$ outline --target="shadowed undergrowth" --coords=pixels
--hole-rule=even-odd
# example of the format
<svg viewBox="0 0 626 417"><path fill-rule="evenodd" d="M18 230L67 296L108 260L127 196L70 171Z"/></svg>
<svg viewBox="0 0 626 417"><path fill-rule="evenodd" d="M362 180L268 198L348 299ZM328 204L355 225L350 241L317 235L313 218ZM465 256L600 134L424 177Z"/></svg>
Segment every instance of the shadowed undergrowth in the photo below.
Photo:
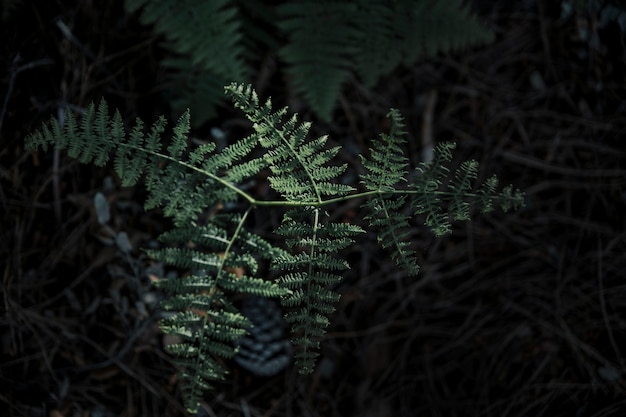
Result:
<svg viewBox="0 0 626 417"><path fill-rule="evenodd" d="M622 115L623 66L612 57L624 47L614 40L619 26L597 27L598 49L577 35L578 22L548 8L509 15L494 13L489 16L496 29L496 43L477 52L433 59L389 77L375 98L355 85L346 95L330 134L344 146L365 149L384 124L384 114L393 103L406 117L412 165L431 138L458 142L459 160L478 158L484 175L493 173L527 191L527 207L524 212L478 218L470 225L455 225L453 237L435 238L423 229L411 235L421 267L419 280L397 274L372 237L345 254L353 267L337 290L342 295L333 323L323 342L319 367L309 379L298 379L292 369L271 379L258 379L233 365L232 378L206 399L207 415L306 415L563 416L620 416L625 408L623 348L625 340L623 271L626 267L624 150L621 137L626 124ZM145 199L142 188L122 189L108 170L85 167L57 153L41 158L23 151L23 138L63 101L82 105L103 94L130 111L140 108L144 119L162 112L146 90L130 95L132 85L150 85L149 57L158 51L137 46L135 55L116 35L85 24L96 11L80 9L83 23L72 26L75 37L93 52L94 59L40 18L39 31L56 40L20 45L6 37L9 47L21 51L23 63L51 56L67 66L41 66L17 73L1 132L0 169L0 257L3 303L1 330L0 401L10 416L74 415L81 412L105 415L183 415L176 394L176 371L163 351L163 337L154 318L159 297L149 279L165 272L162 265L147 260L137 248L157 245L152 238L171 226L158 213L146 214L137 203ZM111 219L100 224L93 202L96 192L106 195ZM240 128L239 115L227 114L215 126L235 134ZM336 214L337 218L354 219L357 204ZM253 217L254 223L278 225L279 217ZM271 78L267 89L280 91L282 83ZM2 62L9 68L15 54L4 53ZM72 9L54 11L69 20ZM138 46L142 31L134 26ZM98 32L99 42L88 39Z"/></svg>

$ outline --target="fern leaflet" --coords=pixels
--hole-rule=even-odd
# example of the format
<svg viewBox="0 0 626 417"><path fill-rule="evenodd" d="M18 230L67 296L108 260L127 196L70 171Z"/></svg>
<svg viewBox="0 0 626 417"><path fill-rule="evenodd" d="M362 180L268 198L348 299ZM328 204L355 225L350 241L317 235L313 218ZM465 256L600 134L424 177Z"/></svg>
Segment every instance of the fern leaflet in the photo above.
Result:
<svg viewBox="0 0 626 417"><path fill-rule="evenodd" d="M361 176L363 185L373 196L362 205L371 213L366 218L371 226L379 230L378 240L383 248L391 250L392 259L411 275L416 275L419 270L414 254L410 249L410 216L403 211L412 210L415 216L425 215L425 223L438 237L451 232L450 218L462 221L469 220L470 199L474 199L482 212L492 211L495 204L505 211L523 206L523 192L506 186L500 194L496 192L497 178L493 177L481 185L477 193L472 193L472 181L477 178L478 162L472 160L462 163L450 180L448 166L452 159L453 143L442 143L437 146L434 161L420 164L405 190L400 185L406 182L408 161L401 148L404 143L404 126L402 118L397 110L392 109L388 115L392 121L389 134L381 134L379 140L374 142L370 154L370 159L361 157L366 173Z"/></svg>
<svg viewBox="0 0 626 417"><path fill-rule="evenodd" d="M370 151L370 161L361 155L362 163L367 172L361 176L363 183L367 190L374 191L374 195L368 200L362 206L372 213L365 218L371 226L379 230L378 240L383 248L392 250L392 257L394 261L411 275L417 275L419 269L416 258L409 250L409 235L407 231L409 224L409 216L400 212L405 203L406 195L394 195L394 191L405 181L408 173L408 161L401 147L404 142L403 135L405 134L403 120L398 110L392 109L389 114L391 125L389 134L380 134L380 140L373 143L373 147Z"/></svg>
<svg viewBox="0 0 626 417"><path fill-rule="evenodd" d="M340 282L341 276L337 273L348 268L348 264L332 255L353 242L352 237L364 231L359 227L338 223L325 223L320 207L313 207L324 203L325 198L346 196L354 188L333 182L347 167L327 165L338 152L338 147L325 149L327 137L305 140L311 124L307 123L298 124L295 116L283 120L286 113L286 107L273 113L270 101L260 106L256 92L241 85L232 85L225 90L233 99L236 106L243 110L252 122L259 142L266 150L264 158L273 173L268 179L271 186L286 199L286 204L292 203L297 206L287 212L275 233L284 237L292 252L275 258L272 264L272 269L285 272L278 282L292 292L282 298L283 305L294 308L300 306L299 312L286 315L286 321L292 325L293 343L301 349L296 355L296 362L301 373L312 372L320 339L328 322L327 316L334 310L333 304L339 296L326 288Z"/></svg>

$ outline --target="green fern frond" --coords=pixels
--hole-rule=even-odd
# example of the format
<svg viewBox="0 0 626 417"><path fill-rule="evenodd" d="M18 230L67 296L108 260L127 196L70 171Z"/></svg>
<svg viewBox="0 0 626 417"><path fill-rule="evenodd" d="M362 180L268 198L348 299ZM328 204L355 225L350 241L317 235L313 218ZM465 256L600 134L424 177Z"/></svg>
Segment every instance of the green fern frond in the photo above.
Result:
<svg viewBox="0 0 626 417"><path fill-rule="evenodd" d="M275 232L289 241L295 253L287 253L274 259L272 269L284 272L278 283L291 292L281 298L282 304L287 307L296 308L295 312L288 313L285 318L291 325L293 337L292 341L299 349L295 356L298 371L303 374L312 372L318 355L319 343L329 322L328 317L334 310L334 306L340 295L330 289L341 281L340 272L350 267L343 259L335 257L337 251L353 243L352 237L364 231L356 226L322 221L322 213L319 208L305 207L290 210L285 214L282 224Z"/></svg>
<svg viewBox="0 0 626 417"><path fill-rule="evenodd" d="M395 15L396 19L394 23L404 38L402 49L407 52L404 63L410 65L421 56L432 56L440 52L444 53L490 42L494 39L493 33L486 28L475 16L471 14L467 5L461 0L439 1L421 0L417 1L405 0L406 13L399 13Z"/></svg>
<svg viewBox="0 0 626 417"><path fill-rule="evenodd" d="M198 64L192 64L190 56L184 55L175 55L162 61L162 65L166 69L165 82L169 96L168 100L174 113L179 114L183 112L188 108L194 109L193 127L198 127L217 116L217 109L224 102L223 86L231 81L231 77L223 77L211 69L204 68Z"/></svg>
<svg viewBox="0 0 626 417"><path fill-rule="evenodd" d="M454 177L449 182L448 187L452 194L450 203L449 210L453 215L454 220L461 221L466 221L470 220L470 204L462 197L471 192L473 186L472 181L476 180L478 176L478 162L474 160L462 162L460 167L455 173Z"/></svg>
<svg viewBox="0 0 626 417"><path fill-rule="evenodd" d="M322 120L328 121L344 84L353 73L357 73L368 87L374 86L380 77L387 74L400 65L412 65L418 58L489 42L494 36L468 10L460 0L441 2L426 0L360 0L352 2L317 1L303 0L284 4L278 7L278 27L288 36L288 42L280 51L280 56L288 65L287 72L295 88L307 101Z"/></svg>
<svg viewBox="0 0 626 417"><path fill-rule="evenodd" d="M174 315L164 320L162 324L164 331L182 337L183 341L168 351L179 358L178 362L181 367L181 388L186 405L190 412L196 412L203 390L209 388L211 381L223 379L225 372L213 356L230 358L236 353L235 342L245 335L251 324L233 306L227 298L227 292L242 293L271 297L286 296L290 291L273 282L250 276L258 271L258 259L267 259L283 253L258 236L243 231L242 227L250 210L242 216L225 214L216 216L211 224L202 227L194 226L176 229L161 236L161 240L186 247L168 247L158 250L147 251L150 256L167 264L187 268L197 273L177 279L158 280L157 286L172 293L162 304L164 309L176 311Z"/></svg>
<svg viewBox="0 0 626 417"><path fill-rule="evenodd" d="M26 139L29 149L55 147L86 163L103 164L111 162L123 185L134 185L143 177L148 193L145 208L162 207L164 214L173 218L175 228L159 237L163 247L146 251L149 256L167 265L187 271L178 278L160 279L155 284L168 294L161 306L168 312L161 324L165 331L180 339L168 348L180 369L180 386L187 409L195 412L204 392L226 375L219 358L233 357L237 340L245 334L250 324L238 311L231 300L233 293L282 298L297 350L296 365L301 373L312 372L319 351L319 345L339 296L335 290L349 264L339 255L363 231L359 226L332 221L323 208L357 198L368 198L362 206L370 212L366 217L371 227L378 229L380 245L392 252L392 258L411 274L417 274L418 266L411 248L410 219L408 213L425 216L425 223L438 235L449 232L451 220L467 220L472 200L482 212L487 212L497 207L507 210L523 205L523 194L509 185L499 193L495 176L476 186L478 163L470 160L449 173L454 144L440 144L436 149L434 161L420 165L409 177L409 162L403 151L405 131L402 118L396 110L390 110L391 129L374 141L368 158L363 157L362 193L339 181L346 166L333 164L339 148L329 147L327 137L308 139L310 124L299 122L296 116L288 117L286 107L274 112L270 100L262 105L251 86L232 84L226 87L227 94L252 123L253 133L219 150L211 143L190 148L188 141L190 126L189 111L183 114L173 128L169 139L163 140L165 118L158 119L147 132L139 118L127 132L118 111L111 115L105 102L89 106L80 122L68 111L63 125L54 119ZM252 211L263 207L284 208L282 222L274 231L278 245L246 229L246 221ZM262 170L269 170L268 184L282 197L278 200L259 200L244 189ZM262 279L268 269L279 272L277 281Z"/></svg>
<svg viewBox="0 0 626 417"><path fill-rule="evenodd" d="M406 195L394 195L394 191L398 189L406 180L409 162L402 148L405 142L404 137L405 133L403 120L400 114L396 109L392 109L388 114L391 124L389 134L380 134L380 139L373 142L370 152L370 159L361 156L361 160L366 172L361 175L362 182L367 190L375 192L373 196L362 205L371 213L364 218L369 221L370 226L379 230L378 240L382 247L390 250L394 261L411 275L417 275L419 268L416 258L410 249L410 236L407 231L409 226L409 216L402 213L401 209L405 206Z"/></svg>
<svg viewBox="0 0 626 417"><path fill-rule="evenodd" d="M177 53L189 56L192 64L206 70L210 70L216 75L222 78L240 80L244 78L246 67L243 61L244 50L242 44L242 35L240 25L240 21L237 17L237 10L230 0L186 0L182 1L164 0L126 0L126 9L131 12L141 9L140 20L144 25L154 24L156 32L163 35L171 43L169 49Z"/></svg>
<svg viewBox="0 0 626 417"><path fill-rule="evenodd" d="M404 35L398 29L394 23L396 16L404 14L406 6L405 2L385 2L378 0L360 0L357 2L358 8L354 21L358 29L359 36L354 53L354 63L356 71L366 86L373 87L381 76L389 73L401 63L405 54L400 45Z"/></svg>
<svg viewBox="0 0 626 417"><path fill-rule="evenodd" d="M346 170L346 165L336 166L327 165L338 152L340 147L324 148L328 138L324 136L313 140L305 141L311 123L298 123L296 116L283 120L288 108L273 112L270 100L261 106L257 96L250 86L233 84L225 88L226 92L233 100L235 106L243 110L248 118L252 121L258 143L266 150L264 158L273 174L268 177L271 187L290 201L321 203L324 197L345 195L355 189L351 186L330 182Z"/></svg>
<svg viewBox="0 0 626 417"><path fill-rule="evenodd" d="M399 0L385 2L378 0L359 0L357 3L359 8L354 21L360 35L354 57L356 71L367 86L374 86L381 76L387 74L401 64L411 65L420 57L429 56L489 42L494 36L475 17L471 15L461 1Z"/></svg>
<svg viewBox="0 0 626 417"><path fill-rule="evenodd" d="M344 82L348 79L352 70L351 57L355 49L355 41L358 35L353 25L348 24L349 16L355 16L356 5L350 2L300 0L284 3L278 7L278 26L290 40L280 51L280 56L288 64L287 72L296 91L304 97L322 120L329 121Z"/></svg>
<svg viewBox="0 0 626 417"><path fill-rule="evenodd" d="M185 311L176 313L161 320L161 327L165 333L178 336L182 342L166 346L166 350L176 358L174 362L180 368L179 377L180 381L179 386L188 412L195 414L197 410L203 394L207 390L212 389L211 382L223 380L227 372L222 365L214 357L223 357L228 358L235 355L234 343L246 333L251 324L245 317L233 310L226 308L227 304L222 304L219 297L214 296L214 301L208 304L218 307L213 310L207 310L201 315L191 311Z"/></svg>
<svg viewBox="0 0 626 417"><path fill-rule="evenodd" d="M242 25L235 2L228 0L126 0L125 5L127 12L132 13L140 10L140 21L147 25L154 25L155 32L165 37L166 41L165 46L172 54L161 63L167 70L167 85L172 98L170 102L174 111L179 113L188 108L194 108L194 125L198 126L216 115L216 107L223 100L222 89L225 84L233 80L245 81L251 68L243 59L247 53Z"/></svg>
<svg viewBox="0 0 626 417"><path fill-rule="evenodd" d="M388 115L392 121L389 134L381 134L379 140L374 142L370 151L370 159L361 157L366 172L361 176L362 182L372 197L362 205L371 213L364 218L369 221L370 226L379 230L378 240L382 247L391 251L392 259L411 275L417 275L419 268L415 256L410 247L410 217L403 212L411 209L416 216L425 215L424 222L438 237L451 232L451 219L461 221L469 220L470 200L474 199L483 213L493 210L494 205L506 210L522 207L523 203L523 192L506 186L501 193L496 192L497 178L493 177L480 186L476 193L472 192L479 165L476 161L466 161L457 168L451 179L448 166L452 159L453 143L442 143L436 147L434 160L420 164L408 185L408 190L401 187L406 181L408 161L401 147L404 143L404 123L398 111L392 109Z"/></svg>
<svg viewBox="0 0 626 417"><path fill-rule="evenodd" d="M472 181L477 178L478 162L472 160L464 162L455 170L454 177L448 180L449 172L447 166L452 159L452 151L456 145L452 143L442 143L437 146L434 159L427 163L423 163L416 169L417 174L408 186L414 190L410 204L414 208L414 215L425 215L425 223L438 237L451 232L450 218L457 220L469 220L470 201L475 201L481 211L485 213L492 210L494 206L498 206L504 211L514 208L520 208L523 204L524 196L521 191L510 186L505 187L499 194L496 190L498 180L494 176L478 187L478 192L472 192ZM447 211L443 210L447 205Z"/></svg>
<svg viewBox="0 0 626 417"><path fill-rule="evenodd" d="M189 151L187 138L190 124L189 112L184 113L173 128L173 134L165 151L161 151L164 141L160 138L167 124L162 116L152 127L148 135L143 132L143 123L138 119L127 138L119 114L109 116L106 104L103 100L96 111L94 105L90 105L79 127L72 113L68 110L65 115L66 124L62 127L54 118L41 132L36 132L27 139L27 145L36 148L53 144L60 149L67 149L69 155L85 163L105 164L112 155L114 167L124 186L132 186L144 175L149 195L145 205L147 209L163 207L165 215L173 217L176 225L182 225L194 220L202 209L221 201L233 201L245 194L236 186L239 182L252 178L267 165L262 159L245 159L258 144L253 140L241 140L216 153L213 144Z"/></svg>
<svg viewBox="0 0 626 417"><path fill-rule="evenodd" d="M451 229L451 225L448 216L441 204L440 199L436 197L449 174L448 165L452 159L452 150L457 146L453 143L442 143L436 147L433 160L425 163L421 163L417 169L414 181L411 182L410 187L414 188L416 192L411 202L415 215L425 215L425 225L429 227L434 232L436 236L440 236L450 233Z"/></svg>
<svg viewBox="0 0 626 417"><path fill-rule="evenodd" d="M335 309L331 306L339 296L326 288L340 282L341 276L337 273L349 268L345 261L335 256L337 251L351 244L355 235L362 232L359 227L322 221L323 215L320 208L311 206L323 204L325 199L332 197L342 197L353 191L352 187L337 183L337 178L347 167L328 165L339 151L338 147L326 148L327 137L307 140L310 123L297 123L297 117L285 118L286 108L274 112L269 101L261 105L254 91L241 85L232 84L225 89L237 107L243 110L252 122L258 142L267 150L264 156L272 174L268 179L271 186L286 199L285 203L298 205L286 213L280 226L275 230L276 234L285 238L287 245L293 253L285 253L274 258L271 269L284 272L278 282L292 292L282 298L283 305L290 307L300 306L301 310L309 313L308 317L298 321L303 315L287 316L287 321L291 324L295 345L301 349L296 356L296 363L301 373L312 372L320 338L328 322L327 315Z"/></svg>
<svg viewBox="0 0 626 417"><path fill-rule="evenodd" d="M166 121L161 117L146 135L139 119L127 135L118 112L110 116L104 100L97 108L89 106L79 126L71 112L66 113L64 127L54 119L26 139L30 148L53 146L66 150L82 162L103 164L111 157L115 169L124 185L134 185L143 175L148 191L146 207L163 207L164 214L173 217L177 228L163 235L160 239L171 246L146 252L152 257L170 265L195 271L192 275L176 280L160 280L158 286L171 293L162 307L178 312L163 322L164 329L184 338L180 345L169 348L172 353L181 355L181 386L188 409L194 410L204 387L208 387L210 378L221 378L225 373L210 355L227 356L233 354L233 344L223 343L227 339L238 339L246 330L246 324L235 319L236 309L227 303L226 291L278 297L290 291L271 282L253 276L259 269L259 259L268 260L283 253L259 237L242 229L247 215L226 214L215 216L212 223L201 227L195 223L198 213L219 203L241 199L253 199L237 187L239 183L250 179L266 166L263 160L248 157L257 143L250 138L231 144L216 154L214 145L208 144L190 150L188 146L189 112L183 114L172 130L172 136L168 142L161 140ZM196 309L204 313L200 322L189 314L190 309ZM213 316L226 317L227 323L220 324Z"/></svg>
<svg viewBox="0 0 626 417"><path fill-rule="evenodd" d="M361 155L361 161L367 172L361 176L362 182L369 191L393 191L401 183L406 181L407 170L409 162L402 148L405 142L403 137L406 133L402 117L397 109L391 109L387 115L390 119L390 132L387 134L381 134L379 141L374 141L370 150L370 155L371 161Z"/></svg>

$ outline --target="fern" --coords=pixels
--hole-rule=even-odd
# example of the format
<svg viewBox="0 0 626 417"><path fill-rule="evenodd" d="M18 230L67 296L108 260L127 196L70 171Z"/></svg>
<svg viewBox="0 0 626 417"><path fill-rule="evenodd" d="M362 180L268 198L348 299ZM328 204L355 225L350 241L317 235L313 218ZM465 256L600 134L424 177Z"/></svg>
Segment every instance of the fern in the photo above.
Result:
<svg viewBox="0 0 626 417"><path fill-rule="evenodd" d="M281 50L281 56L289 66L287 71L297 91L302 94L321 119L328 121L343 86L353 72L359 75L367 86L373 87L380 77L390 72L401 64L410 65L423 56L428 56L490 41L493 36L463 6L461 1L401 0L390 1L372 0L361 0L350 2L300 0L279 6L279 26L289 37L289 41Z"/></svg>
<svg viewBox="0 0 626 417"><path fill-rule="evenodd" d="M216 117L218 107L223 101L223 87L230 78L223 78L217 75L211 69L207 69L198 64L192 64L189 56L173 56L164 60L162 64L166 71L166 82L171 93L170 104L174 113L179 114L190 108L194 109L194 118L192 122L192 127L197 127L206 121Z"/></svg>
<svg viewBox="0 0 626 417"><path fill-rule="evenodd" d="M388 115L391 122L390 134L380 134L380 140L373 143L373 147L370 151L370 159L361 156L361 161L367 172L361 176L362 182L367 190L376 193L362 205L372 213L365 217L371 226L379 229L378 241L384 249L391 249L394 261L411 275L417 275L419 268L416 259L410 250L409 234L407 230L409 226L409 216L400 212L405 203L407 195L394 194L401 184L406 182L409 162L402 149L404 130L404 125L398 110L391 110Z"/></svg>
<svg viewBox="0 0 626 417"><path fill-rule="evenodd" d="M462 0L445 1L417 0L398 0L386 2L375 0L359 0L359 12L354 21L359 29L360 37L354 57L356 71L367 86L374 86L378 79L401 64L409 66L421 57L428 57L484 43L490 42L494 36L463 6Z"/></svg>
<svg viewBox="0 0 626 417"><path fill-rule="evenodd" d="M200 124L214 116L224 80L246 81L257 70L256 60L262 54L275 52L286 65L286 74L296 93L300 94L321 120L329 121L342 90L349 79L356 75L370 88L381 78L401 65L411 66L417 59L488 42L494 37L463 5L462 0L447 1L417 0L358 0L350 2L327 0L297 0L275 5L271 2L220 0L125 0L126 10L132 13L139 11L141 23L154 25L154 30L166 39L165 45L172 54L162 62L167 71L169 90L173 96L172 107L179 112L194 103L196 124Z"/></svg>
<svg viewBox="0 0 626 417"><path fill-rule="evenodd" d="M235 352L232 342L242 337L249 323L235 310L226 293L233 292L278 297L289 292L274 283L252 276L258 272L258 261L264 259L268 261L283 253L258 236L244 230L243 226L251 208L242 215L235 213L227 213L214 217L208 225L197 224L199 212L226 201L234 201L243 196L250 198L234 183L248 180L266 166L262 159L246 158L257 144L249 138L242 140L216 153L214 144L204 145L192 150L188 149L189 113L184 113L174 127L171 140L167 143L161 139L166 119L160 118L146 135L141 121L137 120L129 135L125 133L119 113L110 116L106 104L103 100L97 108L91 104L79 126L71 112L66 112L64 127L53 119L42 130L29 137L28 146L46 148L51 144L60 149L67 149L70 156L86 163L105 164L112 155L115 170L125 186L133 186L143 175L149 193L145 208L162 207L165 214L173 218L176 229L161 236L161 240L173 246L147 252L153 257L173 266L192 269L197 272L178 280L160 280L158 285L172 294L162 305L167 310L181 310L162 322L163 331L182 338L181 343L169 347L170 352L179 357L176 363L181 367L181 390L189 410L195 410L202 391L210 387L210 379L223 380L224 371L212 355L231 357ZM253 275L236 275L232 271L239 267ZM203 250L195 249L192 245L202 245ZM194 314L195 310L202 311L202 315Z"/></svg>
<svg viewBox="0 0 626 417"><path fill-rule="evenodd" d="M164 331L178 337L179 342L167 348L180 369L180 388L189 412L196 410L204 392L227 374L219 359L233 357L236 343L248 330L251 324L236 308L233 298L237 293L279 298L288 310L285 318L292 328L296 365L301 373L312 373L324 333L339 296L334 290L349 266L339 254L365 232L359 225L330 221L327 210L350 199L363 198L369 225L379 231L380 244L392 253L392 258L411 275L418 273L418 266L410 245L410 213L425 216L425 222L438 235L450 232L450 220L468 220L471 200L484 212L500 207L506 210L522 206L523 194L509 186L500 193L496 192L497 180L494 176L473 191L479 164L469 160L451 174L447 165L452 159L453 144L441 144L432 163L420 165L413 175L408 172L409 162L402 150L405 134L402 118L397 110L390 110L391 130L373 142L369 157L361 157L364 170L361 180L364 191L338 181L346 166L333 163L340 148L327 146L327 137L308 138L310 123L301 123L284 108L274 111L269 100L262 104L251 86L231 84L224 91L252 123L253 133L217 152L214 144L210 143L193 148L188 145L190 122L189 112L185 112L176 123L168 140L162 139L167 124L162 116L147 130L139 119L127 132L118 111L111 115L105 102L89 106L80 124L68 110L63 127L54 119L26 139L30 149L54 147L67 150L68 155L85 163L104 165L110 160L123 185L132 186L143 177L148 193L145 208L161 207L174 221L174 229L160 236L163 248L146 251L151 257L187 272L177 279L159 279L155 284L168 294L162 305L169 314L160 322ZM282 222L274 231L275 240L271 242L246 229L251 211L264 208L284 210ZM259 200L242 187L264 169L269 172L268 183L281 198L275 200ZM277 273L277 280L264 279L269 268ZM209 210L215 213L207 220L200 214ZM231 212L223 207L239 207Z"/></svg>
<svg viewBox="0 0 626 417"><path fill-rule="evenodd" d="M126 7L128 11L133 12L141 8L140 21L145 24L154 24L156 32L164 35L170 43L170 49L177 53L189 56L192 65L197 65L201 68L210 70L217 76L228 79L243 79L246 69L243 60L242 36L236 8L227 0L187 0L183 1L161 0L126 0Z"/></svg>
<svg viewBox="0 0 626 417"><path fill-rule="evenodd" d="M370 159L360 157L367 172L361 176L364 186L375 195L362 205L371 213L366 217L371 227L379 229L378 240L383 248L391 250L394 261L412 275L416 275L419 270L416 259L410 249L410 216L404 212L406 208L413 210L415 216L425 215L424 222L438 237L452 232L450 220L463 221L470 220L470 198L474 198L481 212L488 213L498 206L504 211L521 206L523 202L523 193L508 186L500 193L496 192L498 180L495 176L490 178L481 185L476 193L472 192L473 182L477 177L479 163L473 160L463 162L450 179L448 166L452 159L452 152L455 147L455 143L442 143L437 146L434 159L426 163L421 163L405 190L401 191L401 184L406 183L408 161L401 148L404 143L404 126L402 118L397 110L392 109L388 115L391 121L390 134L383 134L370 151Z"/></svg>
<svg viewBox="0 0 626 417"><path fill-rule="evenodd" d="M147 25L153 24L155 32L166 37L165 47L170 51L170 56L163 60L163 65L167 70L166 75L168 88L173 97L171 103L173 110L179 112L189 107L196 109L195 118L197 126L214 117L216 107L223 97L221 89L227 80L245 81L251 69L244 59L247 53L241 21L234 3L228 0L187 0L183 1L165 0L126 0L125 5L127 11L131 13L140 11L140 22Z"/></svg>
<svg viewBox="0 0 626 417"><path fill-rule="evenodd" d="M356 4L351 2L306 0L285 3L278 8L279 21L278 26L289 37L289 41L280 51L281 58L288 64L287 71L296 91L301 93L321 119L328 121L343 85L350 75L352 68L351 57L355 51L355 43L358 33L353 25L348 24L350 16L355 16Z"/></svg>
<svg viewBox="0 0 626 417"><path fill-rule="evenodd" d="M196 273L180 279L167 279L158 281L157 286L173 294L162 303L164 309L177 311L162 321L161 326L164 332L180 337L182 342L167 347L168 351L179 358L175 363L180 367L181 390L189 411L194 412L197 408L204 391L211 388L210 381L223 379L226 373L215 357L231 358L235 355L234 343L245 335L251 324L232 304L227 293L234 292L273 297L285 294L283 289L270 282L244 274L240 275L234 272L239 269L254 274L258 271L257 257L264 259L280 256L281 252L257 236L242 230L248 211L242 217L227 215L214 219L213 224L201 227L193 226L177 229L161 236L161 240L170 243L182 243L191 242L204 250L170 247L159 250L148 251L149 255L168 264L191 269ZM229 223L235 230L228 230Z"/></svg>
<svg viewBox="0 0 626 417"><path fill-rule="evenodd" d="M344 196L353 191L353 187L337 183L336 179L347 167L327 165L339 151L339 147L325 149L326 136L306 141L310 123L298 124L295 116L283 121L287 108L273 112L269 101L264 105L260 105L255 92L250 88L232 87L226 89L237 107L243 110L254 125L258 142L267 150L264 157L270 168L272 174L268 179L271 187L283 196L287 203L297 205L286 213L280 226L274 233L285 238L286 244L294 253L286 253L274 259L272 268L283 273L278 283L291 291L281 300L285 307L300 307L298 311L287 314L286 319L292 326L294 344L302 349L295 356L301 373L312 373L320 340L328 323L328 315L334 311L333 303L339 299L338 295L325 288L341 282L341 276L337 273L349 267L346 262L331 255L353 243L352 237L364 231L356 226L339 223L325 222L324 215L320 207L327 198Z"/></svg>
<svg viewBox="0 0 626 417"><path fill-rule="evenodd" d="M457 50L471 46L487 43L493 40L493 33L487 29L476 17L471 15L463 0L453 0L445 2L429 1L430 0L410 1L405 2L408 6L407 13L398 13L396 22L399 31L404 38L404 45L402 49L407 52L404 63L409 65L421 56L432 56L440 52L447 52Z"/></svg>

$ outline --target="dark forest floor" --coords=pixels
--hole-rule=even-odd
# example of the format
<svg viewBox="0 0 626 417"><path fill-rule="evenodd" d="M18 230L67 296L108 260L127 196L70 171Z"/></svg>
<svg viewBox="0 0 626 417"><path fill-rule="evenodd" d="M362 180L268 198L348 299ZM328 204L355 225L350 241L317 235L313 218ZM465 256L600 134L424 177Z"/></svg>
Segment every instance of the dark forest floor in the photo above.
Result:
<svg viewBox="0 0 626 417"><path fill-rule="evenodd" d="M495 175L527 192L527 207L514 213L475 214L473 223L456 224L452 236L436 239L423 227L413 237L422 268L419 278L404 277L370 238L345 254L353 265L340 289L342 297L323 346L316 373L302 378L291 368L272 379L255 378L232 364L232 376L205 399L207 416L270 416L599 417L626 416L626 35L617 20L603 20L601 11L564 16L559 6L537 6L532 0L527 8L504 7L498 2L482 11L497 35L491 45L423 61L383 79L373 93L353 84L346 90L332 126L321 125L314 134L329 133L335 142L361 150L383 129L388 108L397 107L406 118L414 164L426 140L458 142L458 159L476 158L481 164L481 176ZM160 114L175 118L157 97L160 73L155 63L161 52L153 33L132 19L122 21L123 5L117 0L104 12L87 0L70 7L54 0L41 7L19 5L2 27L0 86L4 103L0 127L0 264L2 303L0 310L0 415L44 417L183 416L176 385L175 370L163 348L163 337L155 317L159 295L148 278L160 271L140 251L169 226L158 212L144 212L142 189L121 189L111 169L80 165L62 153L32 153L24 150L24 138L66 103L80 107L105 96L131 120L137 115L150 122ZM113 212L108 228L99 225L92 202L97 191L105 194ZM209 129L240 117L226 108L221 119L194 132L195 137L207 137ZM263 94L286 96L281 77L273 74ZM116 249L113 236L125 231L133 248L126 253ZM73 43L54 23L61 18L81 44Z"/></svg>

